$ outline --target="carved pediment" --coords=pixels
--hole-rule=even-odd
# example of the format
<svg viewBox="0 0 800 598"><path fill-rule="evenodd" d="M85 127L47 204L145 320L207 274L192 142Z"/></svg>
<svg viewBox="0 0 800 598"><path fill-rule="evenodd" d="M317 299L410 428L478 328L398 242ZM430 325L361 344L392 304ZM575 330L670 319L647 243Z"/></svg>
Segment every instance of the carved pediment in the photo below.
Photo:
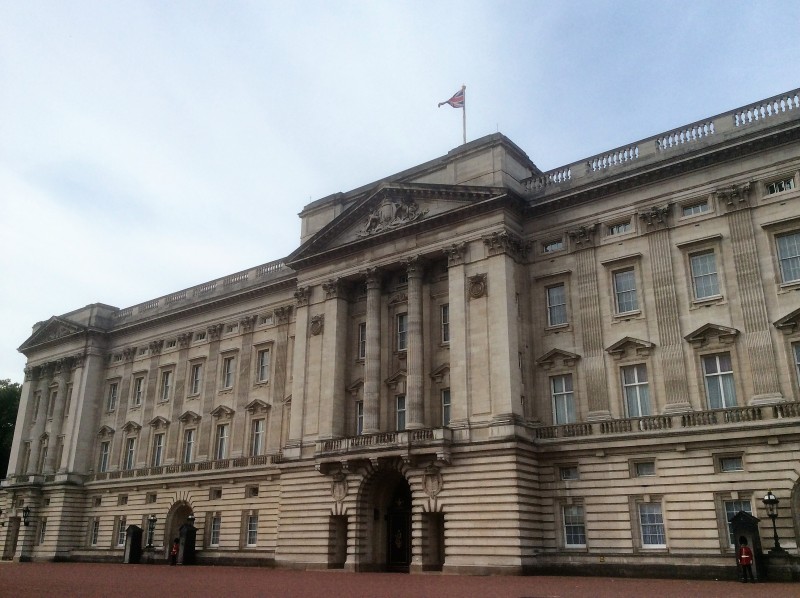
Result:
<svg viewBox="0 0 800 598"><path fill-rule="evenodd" d="M392 389L394 390L401 386L402 384L401 391L404 389L406 378L406 370L399 370L384 382Z"/></svg>
<svg viewBox="0 0 800 598"><path fill-rule="evenodd" d="M347 387L348 393L349 391L352 396L356 397L363 387L364 386L364 382L363 378L359 378Z"/></svg>
<svg viewBox="0 0 800 598"><path fill-rule="evenodd" d="M686 341L690 342L694 346L699 348L715 340L722 344L730 344L734 342L735 338L739 333L737 329L711 323L707 323L684 337Z"/></svg>
<svg viewBox="0 0 800 598"><path fill-rule="evenodd" d="M249 403L245 408L248 412L253 413L263 413L270 409L270 405L259 399L255 399Z"/></svg>
<svg viewBox="0 0 800 598"><path fill-rule="evenodd" d="M150 420L149 425L150 426L155 429L163 429L169 426L170 422L165 418L161 416L157 416Z"/></svg>
<svg viewBox="0 0 800 598"><path fill-rule="evenodd" d="M109 438L114 435L115 432L114 429L106 425L103 425L98 432L98 437L103 438Z"/></svg>
<svg viewBox="0 0 800 598"><path fill-rule="evenodd" d="M356 230L356 236L364 237L395 229L420 219L426 215L429 210L423 208L413 199L407 196L387 194L378 205L373 208L366 217L362 227Z"/></svg>
<svg viewBox="0 0 800 598"><path fill-rule="evenodd" d="M789 335L800 330L800 308L798 308L775 322L774 321L774 326L784 334Z"/></svg>
<svg viewBox="0 0 800 598"><path fill-rule="evenodd" d="M234 410L224 405L220 405L210 412L212 416L218 419L231 419L234 413Z"/></svg>
<svg viewBox="0 0 800 598"><path fill-rule="evenodd" d="M192 411L188 410L181 415L178 420L185 424L192 423L197 423L201 420L201 416L196 413Z"/></svg>
<svg viewBox="0 0 800 598"><path fill-rule="evenodd" d="M619 359L628 355L648 356L654 347L653 343L632 337L625 337L604 350L617 359Z"/></svg>
<svg viewBox="0 0 800 598"><path fill-rule="evenodd" d="M572 367L580 357L579 355L559 349L552 349L537 359L536 363L543 368L548 369L561 366L566 367Z"/></svg>
<svg viewBox="0 0 800 598"><path fill-rule="evenodd" d="M132 421L128 421L121 429L127 433L135 433L140 431L142 426L136 422Z"/></svg>
<svg viewBox="0 0 800 598"><path fill-rule="evenodd" d="M83 333L88 329L62 317L54 316L45 322L20 346L18 350L24 353L28 349L35 346L60 340L75 335Z"/></svg>
<svg viewBox="0 0 800 598"><path fill-rule="evenodd" d="M449 363L446 363L439 366L431 372L430 377L435 381L441 385L443 379L447 376L449 376L450 368Z"/></svg>

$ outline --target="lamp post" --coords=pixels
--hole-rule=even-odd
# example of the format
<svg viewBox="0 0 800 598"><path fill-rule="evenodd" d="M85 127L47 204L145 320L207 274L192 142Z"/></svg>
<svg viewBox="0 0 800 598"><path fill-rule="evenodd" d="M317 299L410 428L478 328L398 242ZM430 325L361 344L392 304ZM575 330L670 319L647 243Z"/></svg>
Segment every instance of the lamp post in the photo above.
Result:
<svg viewBox="0 0 800 598"><path fill-rule="evenodd" d="M772 521L774 537L774 550L778 551L782 550L778 537L776 524L778 503L781 501L769 490L762 500L762 501L765 506L768 515Z"/></svg>
<svg viewBox="0 0 800 598"><path fill-rule="evenodd" d="M0 527L4 527L5 522L4 521L0 521ZM0 509L0 518L2 518L2 515L3 511L4 510Z"/></svg>
<svg viewBox="0 0 800 598"><path fill-rule="evenodd" d="M148 527L147 544L146 549L151 552L153 549L153 543L155 527L157 519L156 514L151 514L148 518Z"/></svg>
<svg viewBox="0 0 800 598"><path fill-rule="evenodd" d="M189 525L194 526L195 520L196 519L194 515L192 514L187 517L187 522Z"/></svg>
<svg viewBox="0 0 800 598"><path fill-rule="evenodd" d="M22 513L23 521L24 526L29 526L30 524L30 509L27 505L22 509Z"/></svg>

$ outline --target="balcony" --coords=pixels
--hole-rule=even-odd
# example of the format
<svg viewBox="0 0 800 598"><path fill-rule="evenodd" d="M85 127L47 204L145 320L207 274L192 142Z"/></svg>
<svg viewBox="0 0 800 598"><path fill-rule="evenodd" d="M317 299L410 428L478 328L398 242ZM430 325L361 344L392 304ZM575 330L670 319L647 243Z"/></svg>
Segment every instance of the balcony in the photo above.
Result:
<svg viewBox="0 0 800 598"><path fill-rule="evenodd" d="M396 432L391 432L317 441L315 457L318 466L328 463L349 462L390 457L398 457L409 461L419 457L431 457L437 460L449 462L450 458L451 430L447 428L434 428L432 429L419 429Z"/></svg>
<svg viewBox="0 0 800 598"><path fill-rule="evenodd" d="M538 427L533 431L537 441L582 437L605 437L623 434L655 434L667 431L675 431L746 424L768 420L779 420L791 418L800 418L800 402L789 402L770 406L754 406L702 411L696 411L678 414L652 416Z"/></svg>

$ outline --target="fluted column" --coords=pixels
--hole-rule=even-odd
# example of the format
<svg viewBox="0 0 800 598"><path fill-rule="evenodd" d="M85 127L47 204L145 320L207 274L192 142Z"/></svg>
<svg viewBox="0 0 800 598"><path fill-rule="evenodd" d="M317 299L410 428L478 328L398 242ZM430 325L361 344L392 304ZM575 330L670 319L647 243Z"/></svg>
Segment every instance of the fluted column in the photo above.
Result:
<svg viewBox="0 0 800 598"><path fill-rule="evenodd" d="M41 366L39 372L40 379L37 385L36 393L39 393L38 401L34 393L34 414L36 418L31 434L31 451L26 473L31 474L37 473L38 464L40 456L41 446L41 437L44 433L47 420L48 399L49 387L52 380L54 363L46 363Z"/></svg>
<svg viewBox="0 0 800 598"><path fill-rule="evenodd" d="M231 456L235 457L249 454L248 448L249 436L246 426L247 420L247 407L251 387L253 383L252 358L253 337L257 316L248 316L240 319L239 327L242 333L240 357L238 361L239 366L236 396L235 413L232 424L232 437L235 443L232 447Z"/></svg>
<svg viewBox="0 0 800 598"><path fill-rule="evenodd" d="M408 308L406 396L407 404L407 417L406 428L411 429L424 427L423 355L422 294L423 265L418 257L413 257L405 262L408 280Z"/></svg>
<svg viewBox="0 0 800 598"><path fill-rule="evenodd" d="M289 332L292 307L287 305L276 309L273 315L277 326L274 355L274 378L271 384L271 404L269 422L269 431L267 439L267 453L275 453L281 451L281 436L286 395L286 385L289 363Z"/></svg>
<svg viewBox="0 0 800 598"><path fill-rule="evenodd" d="M296 303L295 326L295 339L293 363L292 395L291 414L289 425L289 437L287 443L287 448L293 448L294 452L286 450L285 454L291 457L295 456L299 457L306 424L306 402L308 367L309 325L310 321L309 310L309 304L311 297L311 287L299 287L295 294Z"/></svg>
<svg viewBox="0 0 800 598"><path fill-rule="evenodd" d="M334 279L322 284L325 293L324 318L318 322L317 328L311 333L323 334L322 348L324 357L321 364L322 372L321 378L324 382L321 387L319 415L319 439L342 437L347 428L346 415L345 392L346 388L347 352L344 348L347 344L348 310L347 294L342 281Z"/></svg>
<svg viewBox="0 0 800 598"><path fill-rule="evenodd" d="M380 431L379 422L381 340L380 336L381 312L381 278L380 271L374 267L367 271L366 277L367 295L367 309L365 361L364 402L364 434L376 433Z"/></svg>
<svg viewBox="0 0 800 598"><path fill-rule="evenodd" d="M13 449L11 453L7 471L7 477L19 474L25 474L27 471L19 471L18 468L21 467L25 445L23 438L23 430L27 430L32 417L31 408L36 383L33 379L33 368L26 366L24 369L24 381L22 387L14 432L13 441L12 445ZM0 470L0 474L5 473Z"/></svg>
<svg viewBox="0 0 800 598"><path fill-rule="evenodd" d="M458 430L459 438L468 439L469 396L468 372L469 368L467 347L468 319L466 298L467 294L464 261L467 246L464 242L455 244L444 250L448 260L448 293L450 324L450 356L449 360L450 374L451 415L449 427Z"/></svg>
<svg viewBox="0 0 800 598"><path fill-rule="evenodd" d="M61 464L57 462L58 454L59 438L63 421L63 416L66 399L66 391L70 369L64 359L59 361L56 366L57 382L57 388L56 395L53 399L54 403L52 407L53 413L50 434L50 445L43 469L43 473L52 473L56 471Z"/></svg>

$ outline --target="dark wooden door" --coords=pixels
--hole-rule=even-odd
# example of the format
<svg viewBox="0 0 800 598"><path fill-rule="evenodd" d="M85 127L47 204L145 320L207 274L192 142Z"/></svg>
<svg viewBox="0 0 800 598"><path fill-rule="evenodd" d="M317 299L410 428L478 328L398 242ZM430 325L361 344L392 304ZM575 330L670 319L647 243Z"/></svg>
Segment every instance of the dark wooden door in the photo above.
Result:
<svg viewBox="0 0 800 598"><path fill-rule="evenodd" d="M388 542L387 553L387 567L389 571L408 572L411 559L411 498L410 489L404 484L393 495L387 514L387 538Z"/></svg>

